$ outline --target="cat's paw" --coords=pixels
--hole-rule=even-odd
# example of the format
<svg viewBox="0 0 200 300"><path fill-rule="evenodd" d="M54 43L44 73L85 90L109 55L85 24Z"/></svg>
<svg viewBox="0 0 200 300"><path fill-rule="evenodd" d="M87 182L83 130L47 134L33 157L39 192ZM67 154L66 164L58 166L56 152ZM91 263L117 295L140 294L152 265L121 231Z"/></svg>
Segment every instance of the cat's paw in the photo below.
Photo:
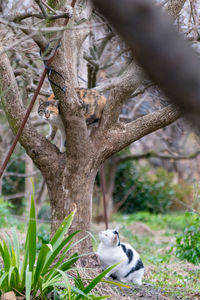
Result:
<svg viewBox="0 0 200 300"><path fill-rule="evenodd" d="M52 139L51 135L47 135L46 138L47 140L52 141Z"/></svg>
<svg viewBox="0 0 200 300"><path fill-rule="evenodd" d="M63 145L60 149L61 154L62 153L66 152L66 147L64 146Z"/></svg>

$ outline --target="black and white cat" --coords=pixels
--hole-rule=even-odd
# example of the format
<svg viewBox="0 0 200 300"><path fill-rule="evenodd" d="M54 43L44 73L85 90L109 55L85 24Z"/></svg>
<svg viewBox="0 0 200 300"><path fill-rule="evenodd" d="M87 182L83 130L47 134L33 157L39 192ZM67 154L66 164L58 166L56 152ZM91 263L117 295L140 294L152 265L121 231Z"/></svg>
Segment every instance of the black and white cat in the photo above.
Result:
<svg viewBox="0 0 200 300"><path fill-rule="evenodd" d="M101 265L104 270L110 266L116 263L121 261L121 263L112 269L105 277L109 277L110 276L114 279L116 279L122 282L132 282L140 285L142 284L142 280L144 273L144 266L141 260L139 255L131 245L124 243L120 243L119 234L116 229L112 230L108 229L105 231L101 231L99 234L99 238L101 242L98 248L97 253L99 257Z"/></svg>

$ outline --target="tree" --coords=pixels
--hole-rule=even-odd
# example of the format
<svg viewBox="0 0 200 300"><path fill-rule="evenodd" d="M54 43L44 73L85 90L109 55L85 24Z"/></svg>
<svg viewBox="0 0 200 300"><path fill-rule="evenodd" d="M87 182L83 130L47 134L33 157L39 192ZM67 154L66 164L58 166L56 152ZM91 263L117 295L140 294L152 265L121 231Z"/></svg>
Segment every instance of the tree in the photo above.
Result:
<svg viewBox="0 0 200 300"><path fill-rule="evenodd" d="M77 66L82 45L88 35L88 31L66 30L51 67L58 72L61 76L52 75L51 80L56 81L57 85L63 86L63 77L66 83L67 92L63 93L59 88L52 84L52 88L56 97L59 101L62 119L65 127L67 140L67 148L66 153L60 153L57 147L40 134L28 120L19 141L42 174L47 184L52 212L52 233L57 228L61 220L76 207L77 211L71 230L81 229L86 231L90 229L92 209L92 199L94 180L100 166L109 157L140 138L173 122L179 118L180 114L179 109L171 104L159 110L127 123L119 121L119 115L126 99L143 83L144 75L133 59L121 75L103 82L95 89L103 91L111 90L98 127L89 135L80 102L75 91L78 84ZM4 110L11 128L15 135L25 114L25 110L13 70L8 57L1 44L0 51L0 59L1 97ZM84 12L86 19L91 15L91 9L87 2L77 1L75 12L70 24L72 27L79 24ZM32 37L43 53L47 44L47 34L41 35L43 31L39 30ZM58 5L59 11L63 11L67 1L52 1L48 3L54 8ZM61 23L59 19L46 21L46 26L59 26ZM82 248L84 252L92 247L89 240L85 240ZM33 27L24 25L20 27L27 34L32 33ZM25 19L25 13L23 17L12 16L12 21L18 22ZM11 23L9 18L9 23L3 22L11 26L18 26L17 23ZM183 0L176 15L184 5ZM43 2L36 0L40 7ZM172 4L171 10L175 9ZM56 35L50 34L51 38ZM49 29L43 27L44 31Z"/></svg>

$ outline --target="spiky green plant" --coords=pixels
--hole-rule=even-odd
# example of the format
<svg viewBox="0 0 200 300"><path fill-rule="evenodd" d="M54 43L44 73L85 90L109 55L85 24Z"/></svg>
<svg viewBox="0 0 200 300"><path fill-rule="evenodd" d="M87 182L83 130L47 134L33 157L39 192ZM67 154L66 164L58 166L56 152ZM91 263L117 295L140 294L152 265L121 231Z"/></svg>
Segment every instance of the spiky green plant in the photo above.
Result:
<svg viewBox="0 0 200 300"><path fill-rule="evenodd" d="M0 242L0 254L3 260L4 265L0 270L0 291L3 293L13 290L16 294L24 294L27 300L36 298L43 299L48 299L46 295L57 288L63 287L67 289L67 299L102 299L102 297L96 296L91 294L91 290L96 286L109 271L117 265L117 264L110 267L93 279L91 281L86 287L83 285L79 287L70 283L69 278L76 282L81 281L81 278L72 278L66 271L70 270L79 257L77 253L67 257L69 251L77 242L72 244L71 239L80 231L76 231L66 237L66 234L73 220L74 212L67 216L61 224L52 238L49 244L43 244L37 256L36 249L36 238L37 234L36 225L34 197L32 193L29 222L26 236L24 253L23 258L23 262L21 259L19 242L15 228L12 228L12 240L7 235L5 240ZM61 299L59 295L57 299Z"/></svg>

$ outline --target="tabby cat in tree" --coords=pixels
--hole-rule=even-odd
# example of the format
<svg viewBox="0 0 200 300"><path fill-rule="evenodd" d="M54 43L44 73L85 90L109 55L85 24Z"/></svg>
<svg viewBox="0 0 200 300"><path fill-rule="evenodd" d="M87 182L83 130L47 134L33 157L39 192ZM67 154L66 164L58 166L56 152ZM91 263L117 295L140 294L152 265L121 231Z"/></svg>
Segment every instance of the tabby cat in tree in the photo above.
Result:
<svg viewBox="0 0 200 300"><path fill-rule="evenodd" d="M57 129L59 129L61 134L61 139L60 152L66 152L66 138L64 126L59 112L59 101L54 98L54 93L46 100L41 100L38 109L38 113L40 117L44 120L48 122L49 126L49 134L45 137L51 141L54 139ZM81 100L83 104L82 105L87 126L91 125L95 123L100 119L106 102L106 98L98 93L96 90L91 90L83 88L76 88L77 95Z"/></svg>

